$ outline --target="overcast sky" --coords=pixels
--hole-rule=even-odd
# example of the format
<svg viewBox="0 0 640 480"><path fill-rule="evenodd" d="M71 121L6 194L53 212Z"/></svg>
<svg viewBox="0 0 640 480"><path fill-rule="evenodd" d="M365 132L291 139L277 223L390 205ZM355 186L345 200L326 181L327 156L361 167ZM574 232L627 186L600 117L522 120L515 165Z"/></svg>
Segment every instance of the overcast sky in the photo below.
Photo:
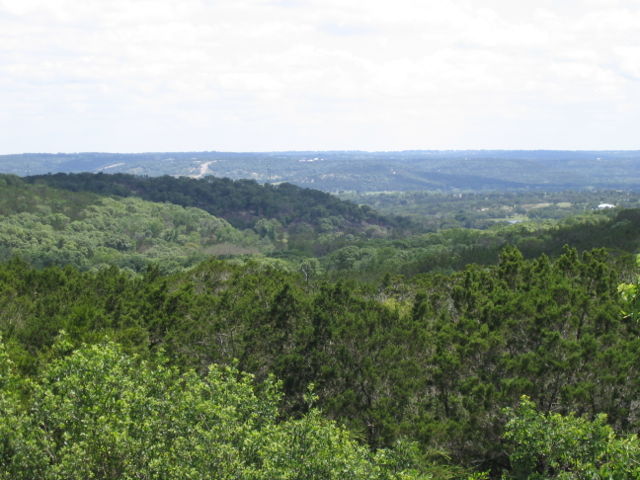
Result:
<svg viewBox="0 0 640 480"><path fill-rule="evenodd" d="M0 153L100 151L121 152L215 150L239 151L329 149L395 150L402 149L495 148L640 149L640 0L99 0L0 0Z"/></svg>

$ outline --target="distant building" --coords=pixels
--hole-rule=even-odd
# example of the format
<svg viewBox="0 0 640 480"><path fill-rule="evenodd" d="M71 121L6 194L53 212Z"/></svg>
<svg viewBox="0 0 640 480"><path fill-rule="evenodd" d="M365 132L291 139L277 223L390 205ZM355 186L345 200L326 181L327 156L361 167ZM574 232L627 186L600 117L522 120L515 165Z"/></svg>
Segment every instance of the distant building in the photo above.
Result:
<svg viewBox="0 0 640 480"><path fill-rule="evenodd" d="M607 203L602 203L597 206L598 211L599 210L603 210L606 209L615 208L615 205Z"/></svg>

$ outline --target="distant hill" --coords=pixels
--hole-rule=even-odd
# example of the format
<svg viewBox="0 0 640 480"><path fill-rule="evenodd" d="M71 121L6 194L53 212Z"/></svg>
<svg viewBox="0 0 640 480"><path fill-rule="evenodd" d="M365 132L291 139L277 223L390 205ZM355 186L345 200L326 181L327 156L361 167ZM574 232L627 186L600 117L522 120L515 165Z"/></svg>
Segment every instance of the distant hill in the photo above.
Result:
<svg viewBox="0 0 640 480"><path fill-rule="evenodd" d="M148 201L133 197L127 198L115 197L87 192L74 192L53 188L41 183L29 184L14 176L0 175L0 261L17 256L35 266L64 265L69 264L85 269L114 265L140 272L151 262L161 265L164 270L171 271L191 266L210 256L228 256L266 253L274 249L272 242L251 231L239 231L226 221L197 208Z"/></svg>
<svg viewBox="0 0 640 480"><path fill-rule="evenodd" d="M236 228L249 229L272 242L279 251L298 251L307 254L323 254L352 240L354 236L365 237L388 237L396 232L413 228L413 223L405 218L378 214L369 207L342 200L327 193L316 190L302 188L286 183L275 185L261 185L251 180L233 180L208 176L201 179L165 176L159 177L145 177L126 174L83 174L61 174L25 177L25 181L32 184L43 184L60 189L126 197L137 197L154 202L168 202L185 207L196 207L227 221Z"/></svg>
<svg viewBox="0 0 640 480"><path fill-rule="evenodd" d="M140 153L136 154L92 153L57 154L35 153L0 156L0 172L11 173L21 176L63 172L124 173L153 176L167 175L200 178L209 175L234 179L252 179L262 183L288 183L330 192L345 191L363 192L384 191L454 190L475 191L553 190L599 188L635 188L640 182L640 151L518 151L500 150L426 151L391 152L331 151L243 153L225 152Z"/></svg>

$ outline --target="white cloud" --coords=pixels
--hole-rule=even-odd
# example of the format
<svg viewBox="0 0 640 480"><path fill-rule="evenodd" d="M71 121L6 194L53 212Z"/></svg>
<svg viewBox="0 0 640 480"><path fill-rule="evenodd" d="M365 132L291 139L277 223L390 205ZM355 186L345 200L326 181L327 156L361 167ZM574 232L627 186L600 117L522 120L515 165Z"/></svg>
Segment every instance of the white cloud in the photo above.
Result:
<svg viewBox="0 0 640 480"><path fill-rule="evenodd" d="M0 0L0 151L155 150L345 148L435 148L458 147L611 148L638 147L634 126L639 117L640 41L640 2L633 0L507 1L427 0L165 0ZM601 129L602 123L588 118L588 111L617 124L615 128Z"/></svg>

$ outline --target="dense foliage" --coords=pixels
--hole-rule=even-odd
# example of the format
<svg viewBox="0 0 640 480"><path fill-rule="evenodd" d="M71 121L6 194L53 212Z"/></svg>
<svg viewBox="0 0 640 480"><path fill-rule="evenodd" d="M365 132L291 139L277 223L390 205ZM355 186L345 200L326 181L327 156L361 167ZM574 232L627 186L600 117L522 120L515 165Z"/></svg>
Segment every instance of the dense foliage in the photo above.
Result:
<svg viewBox="0 0 640 480"><path fill-rule="evenodd" d="M573 479L631 479L640 477L640 442L635 434L623 436L618 436L608 424L606 415L600 414L593 419L578 417L572 413L564 416L558 413L545 414L537 411L533 402L525 395L517 407L507 411L509 418L504 436L505 443L511 464L511 470L507 478L528 480Z"/></svg>
<svg viewBox="0 0 640 480"><path fill-rule="evenodd" d="M28 185L16 177L5 176L0 178L0 259L18 256L38 266L71 264L81 268L115 265L141 271L150 261L161 264L166 271L192 265L211 255L225 256L269 251L273 249L273 242L250 231L241 232L222 219L213 216L198 208L151 202L132 197L128 198L101 196L91 193L62 191L42 185Z"/></svg>
<svg viewBox="0 0 640 480"><path fill-rule="evenodd" d="M138 479L205 479L264 480L283 479L327 480L331 479L394 480L431 479L420 472L411 457L411 449L378 452L374 455L353 440L347 431L326 420L315 410L298 419L277 422L279 394L274 383L265 383L258 390L249 376L231 368L211 367L203 377L191 371L182 373L161 361L150 363L124 354L116 345L108 343L80 349L51 361L29 385L29 399L21 402L15 385L22 380L12 372L11 365L0 343L0 480ZM64 339L55 347L65 350Z"/></svg>
<svg viewBox="0 0 640 480"><path fill-rule="evenodd" d="M615 210L547 223L524 223L481 230L459 228L388 239L392 225L375 224L377 214L290 186L261 187L252 182L80 175L43 177L26 183L15 176L0 176L0 256L0 303L0 478L88 478L371 479L399 480L501 477L505 479L636 478L640 446L634 434L640 427L640 289L633 255L640 243L640 210ZM190 203L226 212L244 231ZM139 199L132 184L175 203ZM309 201L318 196L317 213L290 206L286 202ZM48 180L69 184L51 187Z"/></svg>
<svg viewBox="0 0 640 480"><path fill-rule="evenodd" d="M415 275L426 272L459 270L472 263L489 265L497 263L501 250L510 245L516 246L526 258L535 258L543 254L554 258L561 254L566 244L583 251L603 247L617 257L624 257L635 251L640 243L640 209L622 210L614 210L565 219L559 222L536 223L532 222L496 227L486 230L463 228L446 229L435 233L419 234L396 239L381 239L364 242L355 242L330 253L321 259L321 264L324 269L337 277L380 278L387 274Z"/></svg>
<svg viewBox="0 0 640 480"><path fill-rule="evenodd" d="M636 398L640 395L640 374L636 360L640 354L638 322L620 312L627 307L617 291L621 278L603 250L579 254L569 248L555 261L544 256L528 262L516 249L506 249L496 267L470 267L460 273L419 277L412 281L389 279L378 286L325 282L307 283L302 276L258 264L236 265L210 261L189 272L165 276L152 268L142 278L114 269L83 273L72 268L35 270L20 262L6 264L0 268L0 324L8 353L21 373L34 375L56 355L55 339L63 329L70 344L101 342L106 336L122 344L125 350L150 359L160 347L180 368L193 368L204 374L211 363L231 365L253 373L261 383L274 373L282 382L282 412L288 416L307 412L306 386L315 384L318 406L330 417L341 422L372 447L389 447L404 437L418 442L432 457L440 451L464 465L496 470L509 467L500 442L506 420L501 408L516 406L521 395L528 394L543 412L606 413L612 426L622 433L639 429Z"/></svg>
<svg viewBox="0 0 640 480"><path fill-rule="evenodd" d="M4 259L16 254L36 265L71 263L82 268L114 264L140 271L150 260L158 263L165 272L192 265L210 255L227 257L254 254L268 255L275 261L313 277L324 271L337 278L380 279L389 274L411 275L435 271L448 272L464 268L469 263L494 264L505 245L516 245L528 259L541 255L558 256L566 243L582 251L603 246L619 253L634 251L640 239L640 217L637 210L610 210L562 219L496 225L489 229L451 228L429 233L408 235L404 227L417 228L417 224L380 216L369 209L342 202L322 192L301 189L290 185L261 186L251 181L232 181L227 179L147 178L124 175L59 175L29 177L27 185L16 177L4 176L0 204L5 217L0 227L0 253ZM479 196L466 195L464 216L473 217ZM484 202L496 201L495 209L512 197L505 195L485 198ZM576 205L593 197L573 192L570 197ZM223 217L245 230L234 229L219 217ZM163 203L144 201L131 195L140 195ZM448 218L446 201L440 215ZM221 216L212 217L198 207ZM48 188L49 184L62 188Z"/></svg>
<svg viewBox="0 0 640 480"><path fill-rule="evenodd" d="M28 177L26 181L74 191L85 191L109 195L134 196L156 202L169 202L187 207L197 207L226 220L238 228L268 229L274 238L284 242L284 232L291 236L300 236L340 231L346 233L357 234L361 233L369 236L384 235L391 229L398 226L409 226L410 222L400 218L379 215L368 207L361 207L318 190L306 189L286 183L275 185L261 185L251 180L232 180L225 178L208 177L200 179L184 177L145 177L121 174L111 175L77 174L58 174Z"/></svg>

